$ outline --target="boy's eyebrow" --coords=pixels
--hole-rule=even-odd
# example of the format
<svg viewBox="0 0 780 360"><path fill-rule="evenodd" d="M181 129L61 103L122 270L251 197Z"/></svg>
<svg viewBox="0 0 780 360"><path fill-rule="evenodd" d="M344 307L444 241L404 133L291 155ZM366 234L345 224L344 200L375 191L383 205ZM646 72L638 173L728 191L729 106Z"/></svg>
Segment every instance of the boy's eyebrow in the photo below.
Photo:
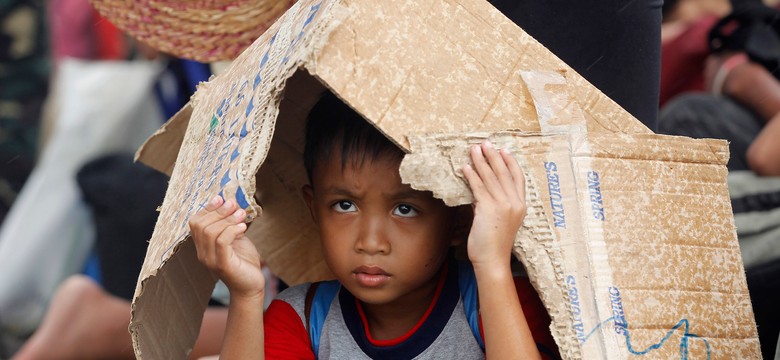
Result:
<svg viewBox="0 0 780 360"><path fill-rule="evenodd" d="M413 199L423 199L428 197L426 193L422 191L411 189L406 189L397 193L391 194L390 198L394 200Z"/></svg>
<svg viewBox="0 0 780 360"><path fill-rule="evenodd" d="M424 199L428 197L425 192L417 190L411 189L405 189L391 194L390 193L388 197L393 200L414 199ZM359 195L349 190L349 189L337 186L332 186L324 189L324 193L332 195L341 195L347 197L354 198L358 198Z"/></svg>
<svg viewBox="0 0 780 360"><path fill-rule="evenodd" d="M357 195L348 189L346 188L335 186L331 186L323 189L325 193L333 195L341 195L349 197L357 197Z"/></svg>

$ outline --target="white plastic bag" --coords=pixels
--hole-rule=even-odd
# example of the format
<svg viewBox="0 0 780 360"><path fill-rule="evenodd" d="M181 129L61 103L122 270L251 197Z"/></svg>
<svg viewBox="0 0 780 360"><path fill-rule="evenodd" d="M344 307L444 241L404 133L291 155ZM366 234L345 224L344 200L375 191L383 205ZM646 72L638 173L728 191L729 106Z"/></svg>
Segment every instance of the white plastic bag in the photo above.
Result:
<svg viewBox="0 0 780 360"><path fill-rule="evenodd" d="M128 62L122 61L84 61L67 59L61 63L54 86L55 113L52 134L37 164L0 229L0 331L23 336L34 330L40 322L54 291L64 278L80 271L93 244L95 235L94 225L86 204L82 201L75 179L75 174L84 163L103 154L122 150L133 151L163 123L162 115L153 93L153 83L163 68L160 63L141 61Z"/></svg>

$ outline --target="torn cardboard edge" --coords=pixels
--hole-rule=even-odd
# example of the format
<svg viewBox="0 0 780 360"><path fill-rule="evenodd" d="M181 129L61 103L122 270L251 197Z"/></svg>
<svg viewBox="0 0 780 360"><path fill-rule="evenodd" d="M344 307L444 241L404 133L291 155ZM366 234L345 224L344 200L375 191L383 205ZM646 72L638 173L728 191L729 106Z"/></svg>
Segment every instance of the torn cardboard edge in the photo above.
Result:
<svg viewBox="0 0 780 360"><path fill-rule="evenodd" d="M715 355L727 358L760 357L756 350L757 342L745 280L740 271L742 265L732 221L728 216L722 216L719 222L705 225L720 227L708 234L719 239L701 244L691 244L692 237L681 233L685 222L666 227L667 237L678 236L676 242L656 244L679 254L656 262L659 268L675 269L675 261L694 265L701 260L700 251L691 251L689 246L716 246L721 243L728 245L709 250L730 264L722 270L710 263L691 277L696 292L722 294L734 292L729 298L718 303L697 299L701 307L710 307L704 314L682 314L655 322L647 319L647 315L666 311L661 305L668 306L681 296L670 295L667 303L656 301L656 308L633 311L641 301L635 295L636 282L631 278L641 278L642 269L634 269L631 277L610 274L606 269L621 269L621 262L635 260L614 249L622 247L643 247L620 237L605 235L636 224L630 218L640 216L645 207L638 206L631 209L609 202L626 178L608 182L611 167L630 167L651 179L660 171L676 171L678 175L687 172L700 172L713 189L708 207L723 215L730 214L730 204L725 183L728 150L726 142L655 135L599 134L561 134L553 135L501 132L470 134L439 134L409 137L413 152L405 158L401 166L402 179L417 189L431 191L451 206L472 202L459 169L469 162L468 147L489 138L496 147L511 150L527 172L527 193L528 215L516 242L515 254L525 265L553 320L552 332L565 358L616 358L647 354L663 358L679 354L685 358L708 358ZM642 193L648 209L657 208L667 193L680 192L685 196L696 196L687 191L702 192L684 184ZM738 319L750 319L744 330L732 329L741 336L736 340L743 346L736 346L721 339L718 327ZM658 286L655 292L678 291L662 281L648 278ZM719 286L708 286L710 277L732 279ZM684 205L666 215L672 217L693 209ZM620 211L634 213L617 219L612 223L613 214ZM637 233L635 239L652 239L645 233ZM721 308L741 310L723 314ZM593 304L586 304L589 298L597 299ZM649 329L644 328L646 322L654 325ZM598 189L598 197L594 198L594 189Z"/></svg>
<svg viewBox="0 0 780 360"><path fill-rule="evenodd" d="M184 111L139 150L140 158L167 170L176 158L169 188L141 274L133 305L131 330L138 358L177 358L191 350L212 281L193 254L186 219L215 192L239 202L252 216L264 212L251 223L247 232L273 270L290 284L329 277L314 229L298 194L306 179L302 164L289 160L299 158L303 145L303 118L325 87L332 91L408 152L412 135L437 132L463 133L475 131L492 132L514 129L532 133L570 132L587 135L588 142L558 141L572 151L590 154L598 133L646 133L650 131L484 1L474 0L372 2L368 1L300 1L222 74L199 87L189 118ZM571 226L596 237L584 245L566 239L549 219L531 230L535 237L522 237L515 252L531 264L541 264L534 280L548 308L557 311L552 330L565 358L576 359L597 351L606 358L628 357L619 345L628 341L611 326L599 325L584 347L578 329L608 319L613 306L603 286L615 282L624 296L619 303L625 314L657 314L657 309L637 310L636 290L621 283L630 271L610 263L610 259L630 256L611 246L614 233L626 240L643 234L591 224L572 215ZM722 346L713 339L712 347L754 357L755 324L731 321L723 338L736 337ZM556 213L543 195L549 174L532 171L536 219ZM670 275L661 258L646 256L663 271L655 276L667 290L676 289L674 280L688 278L684 270ZM729 264L725 277L734 281L731 293L744 288L744 276L728 253L718 257ZM608 153L559 161L571 172L584 161L597 163L608 157L620 158L619 154ZM694 318L679 311L690 308L690 294L684 291L669 296L686 300L665 310L677 318ZM569 210L588 205L589 193L574 191L564 198ZM723 222L731 210L722 206L711 218L723 234L733 234L733 226ZM578 311L571 302L573 291L566 270L579 268L588 269L577 279ZM753 318L748 296L747 306L740 302L740 312L723 312L732 319ZM631 316L632 327L646 324L669 324L672 320ZM631 330L636 344L652 343L655 333ZM659 356L681 354L670 342L656 351ZM701 289L705 271L700 268L689 277ZM732 246L736 238L713 236L713 230L704 234ZM541 249L522 242L527 238L545 241ZM722 203L724 194L712 179L715 198ZM570 265L568 256L555 257L556 251L578 255ZM664 229L675 224L664 219L653 227ZM719 152L723 144L694 142L706 145ZM589 315L578 324L576 314L587 310ZM642 205L651 200L634 201L630 197L619 200ZM680 156L657 149L654 156ZM692 266L690 257L677 257L680 263ZM662 199L694 206L682 198ZM689 354L699 354L699 345L690 345ZM580 184L583 179L570 175L570 184ZM651 185L667 190L668 180ZM164 324L183 324L181 329L172 330ZM625 224L636 225L633 219L619 219ZM718 169L725 171L722 165L701 165ZM689 213L680 221L695 221ZM687 181L694 173L677 176ZM710 315L713 301L705 302ZM651 186L634 191L653 191ZM153 153L155 147L167 153ZM695 185L682 187L691 192ZM608 142L615 136L602 136ZM608 264L604 269L593 264Z"/></svg>

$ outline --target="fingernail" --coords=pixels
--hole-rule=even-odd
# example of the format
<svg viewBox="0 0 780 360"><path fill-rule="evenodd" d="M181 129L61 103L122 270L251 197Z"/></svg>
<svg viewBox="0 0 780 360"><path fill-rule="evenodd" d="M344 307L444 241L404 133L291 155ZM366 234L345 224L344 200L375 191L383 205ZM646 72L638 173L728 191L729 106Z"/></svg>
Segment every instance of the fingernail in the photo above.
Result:
<svg viewBox="0 0 780 360"><path fill-rule="evenodd" d="M493 144L488 140L486 140L485 143L484 142L486 148L493 148Z"/></svg>
<svg viewBox="0 0 780 360"><path fill-rule="evenodd" d="M211 202L210 200L211 205L215 205L216 206L219 202L219 196L214 196L211 200Z"/></svg>
<svg viewBox="0 0 780 360"><path fill-rule="evenodd" d="M233 216L237 219L241 219L245 217L244 211L241 209L240 209L235 212L234 212Z"/></svg>

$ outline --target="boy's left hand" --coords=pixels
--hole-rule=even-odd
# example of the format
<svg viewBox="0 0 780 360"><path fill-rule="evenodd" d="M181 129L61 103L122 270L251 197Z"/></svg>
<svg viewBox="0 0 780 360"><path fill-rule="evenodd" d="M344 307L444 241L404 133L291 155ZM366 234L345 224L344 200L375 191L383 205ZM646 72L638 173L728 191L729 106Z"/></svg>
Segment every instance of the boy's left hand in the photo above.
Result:
<svg viewBox="0 0 780 360"><path fill-rule="evenodd" d="M516 234L526 214L525 195L525 177L517 162L507 150L496 150L490 142L486 141L481 145L474 145L470 151L474 167L467 165L462 169L474 196L474 218L468 241L468 256L475 268L480 268L498 266L503 268L509 266L511 252Z"/></svg>

